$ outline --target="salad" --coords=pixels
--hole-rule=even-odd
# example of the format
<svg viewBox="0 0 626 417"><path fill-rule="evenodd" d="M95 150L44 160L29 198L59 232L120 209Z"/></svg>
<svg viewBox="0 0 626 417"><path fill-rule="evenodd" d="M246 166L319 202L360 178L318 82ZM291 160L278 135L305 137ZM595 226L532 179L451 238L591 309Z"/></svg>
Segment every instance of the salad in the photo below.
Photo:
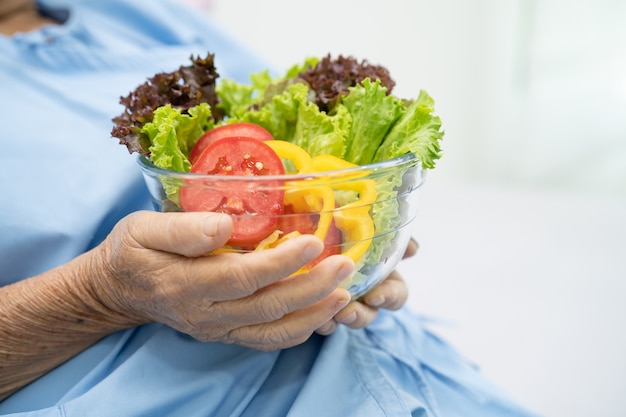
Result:
<svg viewBox="0 0 626 417"><path fill-rule="evenodd" d="M440 118L434 114L434 101L423 89L415 99L401 99L392 94L394 83L386 68L348 57L309 58L278 76L271 76L268 70L251 74L249 84L219 78L212 53L203 58L190 56L190 63L172 72L156 74L119 101L126 108L114 121L113 135L133 153L138 153L162 170L227 177L268 178L263 187L226 181L231 186L207 189L195 184L193 179L175 184L162 182L166 197L173 206L186 211L214 211L232 214L234 222L232 235L224 250L263 250L300 233L315 234L325 241L326 250L313 264L334 253L349 255L361 267L377 263L395 235L386 232L400 223L397 195L403 173L390 172L373 180L370 174L374 164L399 158L418 161L422 169L432 169L441 155L440 143L443 137ZM337 182L317 176L305 186L283 187L282 177L328 172L344 172L351 180Z"/></svg>

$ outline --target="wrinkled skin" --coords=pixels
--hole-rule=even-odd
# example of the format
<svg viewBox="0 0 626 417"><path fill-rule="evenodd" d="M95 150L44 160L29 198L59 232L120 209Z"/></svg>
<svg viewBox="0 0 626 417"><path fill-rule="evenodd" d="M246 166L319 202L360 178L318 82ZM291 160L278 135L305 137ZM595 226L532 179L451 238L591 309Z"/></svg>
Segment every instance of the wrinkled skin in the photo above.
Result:
<svg viewBox="0 0 626 417"><path fill-rule="evenodd" d="M353 271L354 265L349 258L341 256L330 257L308 272L287 278L320 253L324 246L316 237L307 236L289 240L275 249L257 253L203 256L226 243L232 226L228 216L203 213L155 213L145 212L132 215L121 221L102 246L104 268L109 271L106 281L98 280L99 297L109 308L139 322L161 322L203 341L218 341L238 344L264 350L283 348L304 342L314 330L321 334L331 334L339 322L353 328L364 327L375 319L379 308L397 309L406 302L408 292L404 281L395 273L359 301L348 304L351 295L337 285ZM158 222L165 227L154 228ZM409 247L406 254L410 255L413 248Z"/></svg>
<svg viewBox="0 0 626 417"><path fill-rule="evenodd" d="M350 294L338 285L354 270L353 260L341 255L330 256L305 273L292 275L322 252L323 242L311 234L288 240L276 248L254 253L204 255L224 245L233 229L230 216L213 213L160 213L144 211L131 214L118 223L103 243L69 262L36 276L0 288L0 400L64 362L111 333L145 323L161 322L204 342L213 341L236 344L266 351L290 347L304 342L316 331L321 334L331 334L341 322L355 329L373 322L380 308L395 309L403 305L408 295L405 282L395 273L359 301L350 302ZM411 243L405 255L413 254L417 246Z"/></svg>
<svg viewBox="0 0 626 417"><path fill-rule="evenodd" d="M348 304L351 295L345 290L336 286L353 271L354 264L348 257L336 256L329 258L308 272L287 278L322 252L323 243L312 235L290 240L275 249L255 253L204 255L224 245L230 235L232 223L228 216L211 213L160 213L144 212L131 215L117 225L101 248L100 262L108 273L94 283L99 299L109 308L137 322L162 322L201 341L217 341L242 345L264 350L271 350L288 347L302 342ZM163 225L156 229L155 224Z"/></svg>

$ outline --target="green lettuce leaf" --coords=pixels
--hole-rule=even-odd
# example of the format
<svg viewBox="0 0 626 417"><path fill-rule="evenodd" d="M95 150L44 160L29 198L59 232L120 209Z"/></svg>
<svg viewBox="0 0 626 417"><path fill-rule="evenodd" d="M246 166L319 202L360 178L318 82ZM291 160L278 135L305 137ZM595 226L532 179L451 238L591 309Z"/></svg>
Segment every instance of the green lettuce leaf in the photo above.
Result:
<svg viewBox="0 0 626 417"><path fill-rule="evenodd" d="M329 115L322 111L313 103L304 101L299 103L298 116L294 135L290 140L304 149L312 156L328 154L342 158L346 148L345 141L350 129L351 118L345 106L337 106L336 111L333 115Z"/></svg>
<svg viewBox="0 0 626 417"><path fill-rule="evenodd" d="M296 64L289 68L286 73L281 79L287 79L296 77L304 71L310 68L314 68L321 59L317 57L308 57L300 64Z"/></svg>
<svg viewBox="0 0 626 417"><path fill-rule="evenodd" d="M222 79L216 86L216 92L220 98L217 107L223 109L229 118L238 119L246 118L245 114L254 110L254 107L259 107L265 102L271 102L273 98L284 90L288 84L283 84L282 81L293 79L300 73L309 67L314 67L320 58L312 57L306 59L303 63L294 65L288 69L284 75L277 77L271 77L269 70L265 70L250 74L250 84L242 84L229 79Z"/></svg>
<svg viewBox="0 0 626 417"><path fill-rule="evenodd" d="M231 117L237 117L247 112L250 107L256 103L258 93L253 85L237 83L233 80L227 79L223 79L216 87L216 91L220 99L219 103L216 105L220 108L224 110L225 114Z"/></svg>
<svg viewBox="0 0 626 417"><path fill-rule="evenodd" d="M352 123L346 143L346 153L343 158L348 161L360 165L372 163L375 154L393 123L400 117L404 108L401 100L393 96L387 94L387 88L381 85L379 80L372 82L368 77L360 84L349 88L349 94L342 99L343 104L351 115Z"/></svg>
<svg viewBox="0 0 626 417"><path fill-rule="evenodd" d="M435 168L435 161L441 157L440 141L445 133L441 129L442 124L440 118L434 115L434 100L422 89L417 99L411 103L398 121L394 124L375 154L374 163L395 158L411 152L421 161L423 168L430 169Z"/></svg>
<svg viewBox="0 0 626 417"><path fill-rule="evenodd" d="M265 128L277 139L289 141L303 148L312 156L323 154L331 154L341 158L345 151L345 140L349 132L351 118L344 106L338 107L333 116L321 111L315 104L308 101L309 87L305 84L299 82L290 84L285 84L282 93L271 96L271 100L259 107L252 108L235 116L231 121L243 121L257 124Z"/></svg>
<svg viewBox="0 0 626 417"><path fill-rule="evenodd" d="M146 123L140 131L149 137L151 144L149 148L151 161L157 166L166 169L183 172L189 172L191 165L188 159L189 153L195 143L203 133L213 127L214 123L212 119L210 106L206 102L188 109L188 114L183 114L180 109L174 108L170 105L161 106L155 110L152 122Z"/></svg>
<svg viewBox="0 0 626 417"><path fill-rule="evenodd" d="M397 172L392 174L386 174L378 178L376 186L377 200L372 206L371 213L376 237L365 255L365 264L376 264L381 258L384 251L389 247L390 243L395 237L396 233L389 233L385 231L394 230L400 222L399 203L397 199L397 189L402 183L402 173Z"/></svg>
<svg viewBox="0 0 626 417"><path fill-rule="evenodd" d="M299 83L297 84L292 84L280 93L275 95L266 103L260 107L246 109L246 111L231 116L231 120L235 122L240 121L255 123L263 127L269 131L275 139L288 140L294 136L295 128L298 117L298 110L300 103L306 100L308 88L303 84Z"/></svg>

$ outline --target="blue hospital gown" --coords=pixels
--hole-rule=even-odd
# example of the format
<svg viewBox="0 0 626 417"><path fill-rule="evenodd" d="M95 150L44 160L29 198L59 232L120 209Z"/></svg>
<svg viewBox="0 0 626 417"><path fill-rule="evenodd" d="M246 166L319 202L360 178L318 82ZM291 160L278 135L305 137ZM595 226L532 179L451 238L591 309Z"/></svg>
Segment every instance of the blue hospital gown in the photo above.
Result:
<svg viewBox="0 0 626 417"><path fill-rule="evenodd" d="M111 118L122 111L118 99L156 72L173 70L193 56L214 52L220 76L247 82L249 73L266 67L252 52L229 39L209 18L168 0L141 2L128 0L82 1L49 0L39 3L44 11L66 21L62 26L51 26L12 37L0 36L0 155L2 202L0 206L0 284L4 285L46 271L97 245L123 215L152 205L134 158L110 136ZM532 416L484 379L474 366L426 329L422 320L406 309L396 312L383 312L369 328L354 331L341 326L331 337L315 335L299 347L267 353L221 343L201 343L160 324L152 324L112 334L0 403L0 415L48 417L123 416L327 416L402 416L523 417Z"/></svg>

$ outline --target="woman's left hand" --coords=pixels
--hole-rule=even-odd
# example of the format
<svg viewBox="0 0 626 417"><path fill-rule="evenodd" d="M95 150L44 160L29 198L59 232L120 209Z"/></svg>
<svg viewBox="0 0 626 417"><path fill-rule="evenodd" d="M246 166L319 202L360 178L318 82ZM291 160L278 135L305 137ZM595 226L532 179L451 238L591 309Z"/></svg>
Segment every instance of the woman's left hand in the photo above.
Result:
<svg viewBox="0 0 626 417"><path fill-rule="evenodd" d="M336 314L333 319L329 321L315 331L322 335L328 335L334 332L339 324L343 324L354 329L362 328L370 324L376 319L379 309L396 310L401 308L406 302L408 298L408 288L404 280L397 271L394 271L376 287L359 299L350 303ZM411 239L404 253L403 259L409 258L417 252L419 245L415 240Z"/></svg>

